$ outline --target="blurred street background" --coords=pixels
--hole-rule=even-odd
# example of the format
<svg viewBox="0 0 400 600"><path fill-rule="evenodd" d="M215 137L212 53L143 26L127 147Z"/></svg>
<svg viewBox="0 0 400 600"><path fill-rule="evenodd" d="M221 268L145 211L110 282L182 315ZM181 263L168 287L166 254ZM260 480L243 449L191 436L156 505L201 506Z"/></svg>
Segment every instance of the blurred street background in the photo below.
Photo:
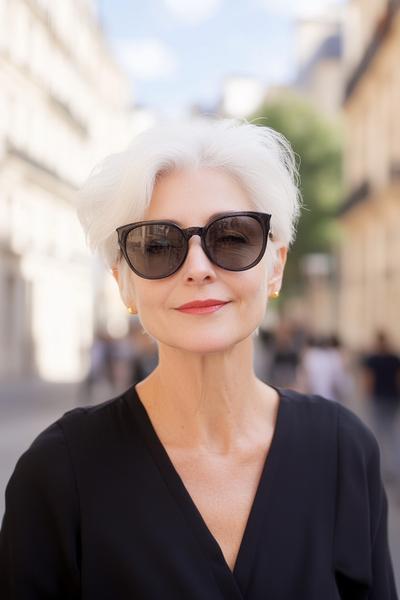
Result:
<svg viewBox="0 0 400 600"><path fill-rule="evenodd" d="M290 252L281 297L271 302L256 341L255 368L260 378L272 384L319 394L348 406L374 431L381 449L382 473L389 500L389 535L397 581L400 590L400 73L400 0L160 0L97 0L0 0L0 519L4 510L4 489L17 460L39 432L70 408L105 401L146 376L157 363L156 346L122 304L115 281L98 259L89 254L75 211L77 190L98 160L125 147L136 133L169 116L190 115L240 117L280 130L291 142L298 157L304 208L295 244Z"/></svg>

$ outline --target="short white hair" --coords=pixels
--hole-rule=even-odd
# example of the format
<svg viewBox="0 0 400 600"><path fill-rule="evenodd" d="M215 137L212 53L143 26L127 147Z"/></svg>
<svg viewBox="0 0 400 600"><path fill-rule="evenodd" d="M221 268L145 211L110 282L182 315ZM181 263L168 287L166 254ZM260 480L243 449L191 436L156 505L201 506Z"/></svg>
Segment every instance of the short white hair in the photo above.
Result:
<svg viewBox="0 0 400 600"><path fill-rule="evenodd" d="M164 122L142 132L134 138L126 150L107 157L94 168L78 194L77 213L85 233L86 241L91 250L100 256L110 269L118 264L121 255L118 245L116 227L143 219L150 202L155 184L159 176L177 169L210 167L224 170L241 183L255 209L271 214L271 228L275 240L289 247L295 239L295 230L300 211L301 199L298 184L298 172L294 153L287 139L271 128L236 119L212 119L195 117L188 119Z"/></svg>

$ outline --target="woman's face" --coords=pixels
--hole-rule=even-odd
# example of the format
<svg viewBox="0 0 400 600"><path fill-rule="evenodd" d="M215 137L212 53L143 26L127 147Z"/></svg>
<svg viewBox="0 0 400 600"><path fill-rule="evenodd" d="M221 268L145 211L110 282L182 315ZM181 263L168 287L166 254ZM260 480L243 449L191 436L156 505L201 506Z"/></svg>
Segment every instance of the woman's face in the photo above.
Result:
<svg viewBox="0 0 400 600"><path fill-rule="evenodd" d="M130 270L128 275L133 278L134 300L143 328L160 343L187 351L205 353L226 350L251 335L263 319L267 303L268 293L280 287L280 280L286 256L286 249L281 248L277 283L268 287L267 252L257 265L245 271L228 271L213 264L203 252L199 236L192 236L189 241L189 251L185 262L177 272L167 278L156 280L143 279ZM203 226L213 214L226 211L255 210L245 191L230 175L221 170L203 168L196 170L174 171L161 177L156 184L150 205L142 220L172 220L183 228ZM217 311L199 314L186 313L177 309L182 305L195 300L217 299L228 302Z"/></svg>

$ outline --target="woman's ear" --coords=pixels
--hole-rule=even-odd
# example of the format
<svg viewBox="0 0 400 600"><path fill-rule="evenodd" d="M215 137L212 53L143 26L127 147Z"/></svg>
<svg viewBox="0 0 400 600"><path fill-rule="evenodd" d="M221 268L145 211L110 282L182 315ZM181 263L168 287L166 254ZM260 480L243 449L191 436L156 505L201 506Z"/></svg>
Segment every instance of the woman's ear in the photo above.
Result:
<svg viewBox="0 0 400 600"><path fill-rule="evenodd" d="M288 248L285 246L280 246L276 251L273 265L272 272L268 280L268 297L275 293L279 293L282 283L283 274L285 265L286 264Z"/></svg>
<svg viewBox="0 0 400 600"><path fill-rule="evenodd" d="M112 274L115 280L119 283L119 272L118 268L114 266L113 268L112 266Z"/></svg>
<svg viewBox="0 0 400 600"><path fill-rule="evenodd" d="M130 274L127 269L123 272L117 267L119 266L114 265L111 270L112 270L112 274L118 285L121 298L123 302L126 306L131 314L136 314L137 310L135 301L134 296L134 288L133 283L129 276Z"/></svg>

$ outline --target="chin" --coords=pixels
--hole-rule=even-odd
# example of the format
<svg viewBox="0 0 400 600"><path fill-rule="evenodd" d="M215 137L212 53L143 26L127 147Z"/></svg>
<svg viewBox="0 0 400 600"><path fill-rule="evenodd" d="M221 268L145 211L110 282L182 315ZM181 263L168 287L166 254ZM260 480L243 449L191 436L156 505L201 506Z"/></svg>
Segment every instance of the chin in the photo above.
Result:
<svg viewBox="0 0 400 600"><path fill-rule="evenodd" d="M247 338L252 333L237 333L236 335L231 332L222 334L217 332L215 332L205 335L204 334L198 335L193 331L184 336L180 336L172 340L165 342L169 345L177 349L188 352L202 354L210 354L214 353L227 352L231 350L238 344Z"/></svg>
<svg viewBox="0 0 400 600"><path fill-rule="evenodd" d="M210 340L208 340L203 343L195 343L187 344L180 346L181 350L192 353L199 354L209 354L225 352L230 350L235 344L235 343L220 342L216 341L210 343Z"/></svg>

